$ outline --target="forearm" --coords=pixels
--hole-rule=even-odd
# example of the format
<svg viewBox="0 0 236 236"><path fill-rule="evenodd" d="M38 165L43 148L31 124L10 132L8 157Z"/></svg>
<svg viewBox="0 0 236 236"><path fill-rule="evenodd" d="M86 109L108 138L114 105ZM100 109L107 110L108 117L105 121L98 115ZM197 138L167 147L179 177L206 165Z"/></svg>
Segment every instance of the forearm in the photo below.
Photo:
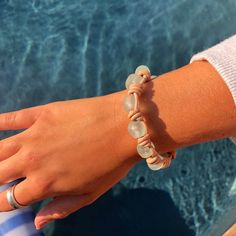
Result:
<svg viewBox="0 0 236 236"><path fill-rule="evenodd" d="M236 135L236 108L230 92L222 79L215 69L207 61L199 61L162 75L155 79L144 84L144 92L140 99L140 109L145 117L148 129L152 139L156 145L158 151L163 152L188 146L208 141L210 141ZM115 104L115 121L119 127L119 140L121 151L133 156L137 156L136 151L136 145L137 141L130 136L127 129L129 121L127 114L123 109L123 100L128 90L123 90L110 95Z"/></svg>

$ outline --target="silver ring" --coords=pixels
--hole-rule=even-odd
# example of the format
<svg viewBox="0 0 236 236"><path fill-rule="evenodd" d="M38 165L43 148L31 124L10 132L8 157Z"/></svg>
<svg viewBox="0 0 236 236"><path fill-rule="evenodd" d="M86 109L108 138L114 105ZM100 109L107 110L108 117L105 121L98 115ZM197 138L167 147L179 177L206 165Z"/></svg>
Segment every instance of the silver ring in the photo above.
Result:
<svg viewBox="0 0 236 236"><path fill-rule="evenodd" d="M20 202L19 204L15 198L14 193L14 191L16 184L15 184L9 188L6 194L7 198L7 200L10 206L14 209L18 209L26 207L25 205L21 205Z"/></svg>

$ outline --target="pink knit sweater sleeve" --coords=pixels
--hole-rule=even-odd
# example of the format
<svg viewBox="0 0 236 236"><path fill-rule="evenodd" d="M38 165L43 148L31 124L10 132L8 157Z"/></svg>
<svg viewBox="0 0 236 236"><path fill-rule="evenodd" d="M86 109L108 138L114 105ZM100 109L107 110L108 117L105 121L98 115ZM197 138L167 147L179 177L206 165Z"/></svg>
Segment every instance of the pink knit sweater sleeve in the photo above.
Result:
<svg viewBox="0 0 236 236"><path fill-rule="evenodd" d="M235 105L235 109L236 107L236 35L234 35L229 38L210 48L206 50L196 54L191 58L190 63L197 60L207 60L219 73L229 89L232 95L232 100L233 98ZM229 138L236 146L236 136L232 136L234 137L229 137Z"/></svg>

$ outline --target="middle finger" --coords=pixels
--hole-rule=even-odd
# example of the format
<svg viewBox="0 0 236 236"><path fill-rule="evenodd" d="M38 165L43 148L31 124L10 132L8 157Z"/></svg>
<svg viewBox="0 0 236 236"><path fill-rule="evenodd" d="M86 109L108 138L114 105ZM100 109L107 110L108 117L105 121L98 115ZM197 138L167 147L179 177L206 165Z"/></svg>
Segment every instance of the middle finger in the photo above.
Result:
<svg viewBox="0 0 236 236"><path fill-rule="evenodd" d="M8 142L10 141L6 142L6 141L3 142L4 141L0 142L0 161L2 161L8 158L16 153L20 150L21 146L21 144L14 141Z"/></svg>

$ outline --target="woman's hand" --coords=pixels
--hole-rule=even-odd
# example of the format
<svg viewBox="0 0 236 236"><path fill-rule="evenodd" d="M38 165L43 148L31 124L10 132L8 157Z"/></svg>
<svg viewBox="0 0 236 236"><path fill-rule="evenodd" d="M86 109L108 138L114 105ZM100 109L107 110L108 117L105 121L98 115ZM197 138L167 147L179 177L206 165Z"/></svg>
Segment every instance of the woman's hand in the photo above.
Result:
<svg viewBox="0 0 236 236"><path fill-rule="evenodd" d="M36 217L35 222L36 227L40 228L50 221L63 218L94 201L127 174L134 164L140 159L129 154L135 153L136 142L131 138L126 130L122 131L123 127L120 122L121 121L116 114L120 108L121 104L116 104L117 102L113 96L102 96L99 97L56 102L8 113L0 114L0 130L27 129L18 134L0 141L0 185L1 185L20 178L26 178L16 186L15 191L16 200L23 205L29 205L40 200L53 197L53 201L39 211ZM12 210L6 199L6 192L0 193L0 211L8 211ZM126 135L126 142L129 138L131 142L124 147L122 141L123 135ZM125 115L124 117L128 125L128 120Z"/></svg>

